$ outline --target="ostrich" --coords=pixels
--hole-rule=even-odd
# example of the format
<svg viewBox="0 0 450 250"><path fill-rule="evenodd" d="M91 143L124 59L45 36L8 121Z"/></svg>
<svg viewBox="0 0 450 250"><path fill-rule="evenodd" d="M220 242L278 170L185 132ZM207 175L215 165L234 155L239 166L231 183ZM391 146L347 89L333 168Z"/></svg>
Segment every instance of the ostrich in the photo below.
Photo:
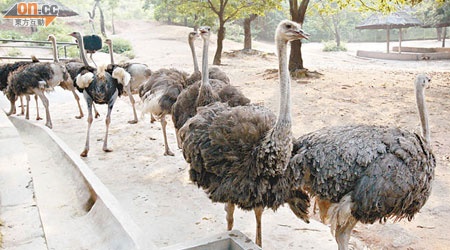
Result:
<svg viewBox="0 0 450 250"><path fill-rule="evenodd" d="M31 56L31 62L29 61L21 61L13 63L7 63L0 65L0 91L1 91L5 92L8 85L8 78L11 73L17 70L23 66L32 63L39 62L39 61L35 56ZM23 103L22 96L20 96L21 106L21 115L23 115L25 111L24 112L24 107ZM37 117L37 121L41 119L38 113ZM38 105L37 101L37 97L36 100L36 104ZM14 108L14 112L15 114L15 110Z"/></svg>
<svg viewBox="0 0 450 250"><path fill-rule="evenodd" d="M197 111L197 107L205 106L216 101L226 102L231 106L246 105L251 101L234 87L228 84L229 80L223 72L221 74L217 69L213 75L210 74L208 66L208 53L210 29L207 25L199 28L203 42L202 69L202 75L201 80L190 86L181 93L178 98L172 109L172 118L175 128L175 132L177 136L178 147L181 148L181 141L179 137L178 130L185 124L187 120L195 115ZM210 79L211 76L221 78L226 77L225 82L218 79ZM196 55L194 51L192 55ZM194 61L194 65L196 65L195 60Z"/></svg>
<svg viewBox="0 0 450 250"><path fill-rule="evenodd" d="M416 99L422 127L422 136L399 128L362 125L339 126L326 128L304 135L294 141L293 156L290 163L295 181L294 187L308 192L317 199L322 222L331 224L331 231L335 238L340 250L347 250L352 228L359 222L372 224L376 221L383 222L390 218L398 220L406 218L410 221L425 203L431 192L431 183L434 177L435 159L430 146L430 134L424 96L424 88L429 85L430 77L423 75L418 75L415 82ZM296 205L290 201L290 207L296 215L305 216L300 212L296 211Z"/></svg>
<svg viewBox="0 0 450 250"><path fill-rule="evenodd" d="M89 35L83 36L83 43L85 47L86 52L90 54L90 58L91 60L97 68L97 66L95 62L92 57L94 53L102 48L102 40L100 36L93 34L94 35Z"/></svg>
<svg viewBox="0 0 450 250"><path fill-rule="evenodd" d="M137 94L140 86L141 85L148 81L152 73L148 66L144 64L138 63L133 63L115 64L113 56L113 45L111 39L106 39L105 42L108 46L110 55L111 63L108 67L107 71L114 77L113 71L118 67L123 68L131 77L129 84L125 85L125 92L128 96L132 105L134 119L127 122L131 124L135 124L139 121L136 113L135 105L135 101L132 94ZM121 69L118 73L122 73Z"/></svg>
<svg viewBox="0 0 450 250"><path fill-rule="evenodd" d="M15 107L14 103L18 96L34 94L39 96L44 105L46 112L46 126L52 129L52 124L50 115L48 99L45 97L44 92L48 90L52 90L62 82L68 80L69 76L64 66L58 63L46 63L41 62L30 64L23 66L9 76L9 84L6 90L6 94L11 103L11 111L7 114L10 115L15 112Z"/></svg>
<svg viewBox="0 0 450 250"><path fill-rule="evenodd" d="M143 103L142 114L149 113L156 116L160 121L164 138L165 150L164 155L169 156L174 156L174 154L169 148L167 140L166 128L167 122L165 116L171 113L172 107L181 91L185 86L188 75L184 72L173 69L161 69L152 74L152 75L147 83L141 86L139 92Z"/></svg>
<svg viewBox="0 0 450 250"><path fill-rule="evenodd" d="M79 155L82 157L87 157L89 149L89 142L90 128L93 120L92 113L92 106L94 102L98 104L108 104L108 110L105 122L106 124L106 131L103 146L103 151L108 152L112 152L112 150L108 148L107 143L109 126L111 119L111 112L117 97L121 95L124 87L106 71L106 66L102 66L97 70L89 66L85 55L83 39L79 32L74 32L69 35L75 38L78 42L82 59L85 67L81 69L76 79L76 84L78 88L83 90L83 95L87 103L88 109L88 125L86 141L84 151Z"/></svg>
<svg viewBox="0 0 450 250"><path fill-rule="evenodd" d="M190 165L190 179L205 190L213 202L225 203L225 209L227 213L227 229L231 230L233 226L233 214L235 205L245 210L254 210L257 224L256 235L256 244L262 246L261 225L261 218L264 207L275 210L289 198L290 187L287 181L286 170L292 151L291 117L290 104L290 82L287 61L287 42L309 37L296 22L285 20L278 25L275 38L278 50L280 81L280 108L278 118L269 110L261 106L253 105L230 107L224 103L216 102L208 106L200 108L197 114L186 123L180 130L184 157ZM202 81L209 88L206 80Z"/></svg>
<svg viewBox="0 0 450 250"><path fill-rule="evenodd" d="M201 73L199 69L196 54L194 43L195 39L199 36L197 32L190 32L188 36L188 41L191 51L193 59L194 71L190 76L188 79L188 84L186 85L190 85L196 82L201 80ZM230 83L230 81L227 75L217 67L213 67L209 69L209 74L208 74L210 79L216 79L224 82L228 84Z"/></svg>
<svg viewBox="0 0 450 250"><path fill-rule="evenodd" d="M79 116L75 116L76 119L80 119L84 116L80 103L80 99L76 93L75 88L73 83L73 79L75 79L76 75L74 75L74 72L79 70L83 65L82 63L76 61L74 62L69 61L69 62L64 64L68 72L71 77L66 81L62 82L60 85L64 90L68 90L72 92L75 99L77 103L80 115ZM51 34L51 35L48 36L48 41L52 42L53 54L54 62L56 63L60 63L58 56L57 49L57 45L55 36Z"/></svg>

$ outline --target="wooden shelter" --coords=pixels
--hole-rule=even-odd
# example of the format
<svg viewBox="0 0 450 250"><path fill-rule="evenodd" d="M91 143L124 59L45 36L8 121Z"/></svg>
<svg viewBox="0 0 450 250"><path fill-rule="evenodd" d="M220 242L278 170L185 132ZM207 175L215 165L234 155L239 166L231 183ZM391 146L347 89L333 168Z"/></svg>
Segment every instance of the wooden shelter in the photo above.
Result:
<svg viewBox="0 0 450 250"><path fill-rule="evenodd" d="M423 23L416 18L410 15L404 11L399 11L386 15L378 14L374 14L365 19L362 24L358 25L356 29L387 29L387 53L389 53L390 31L392 29L399 29L399 53L401 53L402 32L402 28L405 28L417 26L421 26Z"/></svg>

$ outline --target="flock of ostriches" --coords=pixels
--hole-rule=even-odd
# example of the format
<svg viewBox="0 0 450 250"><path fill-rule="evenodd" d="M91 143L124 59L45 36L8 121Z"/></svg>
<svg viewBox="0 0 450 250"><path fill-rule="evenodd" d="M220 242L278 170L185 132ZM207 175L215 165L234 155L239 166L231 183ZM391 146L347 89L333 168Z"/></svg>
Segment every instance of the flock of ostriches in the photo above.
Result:
<svg viewBox="0 0 450 250"><path fill-rule="evenodd" d="M145 65L137 63L114 64L111 40L106 40L111 56L111 64L94 68L88 65L85 55L82 36L77 32L70 34L78 40L82 61L59 62L56 52L56 43L54 37L50 35L54 50L54 62L19 62L2 65L0 72L1 88L11 103L10 115L16 112L15 103L18 97L34 95L42 100L46 111L46 126L52 128L49 106L45 93L58 85L73 92L78 104L80 115L75 118L84 117L75 88L83 94L88 106L88 125L86 143L81 156L87 157L89 149L89 135L93 117L94 104L107 104L106 131L103 147L103 151L110 152L107 143L112 108L118 96L126 93L132 102L134 119L128 123L138 122L132 94L138 93L142 100L143 112L151 114L152 122L158 119L161 123L165 146L165 155L173 155L167 143L166 126L166 116L171 115L176 131L178 145L190 167L189 174L192 181L204 189L212 201L224 203L228 230L233 229L233 214L235 206L245 210L254 210L257 224L256 243L262 246L261 219L263 209L270 208L274 210L287 203L296 216L308 223L309 198L315 198L319 208L321 220L331 225L331 230L341 250L347 249L351 231L358 221L364 223L384 222L389 218L410 220L423 206L430 195L436 162L430 146L430 134L423 90L430 85L430 78L425 75L418 75L415 82L416 98L422 129L421 135L394 127L360 125L327 127L294 139L291 130L292 125L290 91L291 86L287 60L287 45L290 40L307 39L309 35L302 30L299 24L285 20L278 25L275 37L279 62L280 104L278 117L263 106L254 104L232 85L224 72L217 68L208 69L209 26L198 29L203 41L202 70L199 70L193 43L198 34L191 32L188 39L194 60L194 71L191 75L175 69L163 69L153 72ZM29 118L28 104L25 118Z"/></svg>

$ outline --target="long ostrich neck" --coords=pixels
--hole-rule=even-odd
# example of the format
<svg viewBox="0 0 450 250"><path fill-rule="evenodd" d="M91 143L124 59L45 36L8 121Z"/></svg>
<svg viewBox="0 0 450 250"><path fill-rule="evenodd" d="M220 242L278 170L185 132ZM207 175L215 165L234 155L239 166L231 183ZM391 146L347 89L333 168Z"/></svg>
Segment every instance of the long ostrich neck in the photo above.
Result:
<svg viewBox="0 0 450 250"><path fill-rule="evenodd" d="M54 62L59 62L58 54L57 53L57 49L56 40L52 38L51 41L53 49L53 54Z"/></svg>
<svg viewBox="0 0 450 250"><path fill-rule="evenodd" d="M80 55L82 60L85 65L86 66L88 67L89 65L86 58L84 47L84 42L82 37L81 35L77 37L79 48L80 46Z"/></svg>
<svg viewBox="0 0 450 250"><path fill-rule="evenodd" d="M194 68L194 72L199 72L199 68L197 59L195 50L194 43L193 39L189 38L188 40L191 51L193 58Z"/></svg>
<svg viewBox="0 0 450 250"><path fill-rule="evenodd" d="M424 87L417 87L419 85L416 85L416 100L420 119L421 120L422 130L422 134L425 138L428 144L430 144L430 133L428 121L428 114L425 103L424 91Z"/></svg>
<svg viewBox="0 0 450 250"><path fill-rule="evenodd" d="M209 82L208 62L208 55L209 39L204 39L203 49L202 62L202 83L200 88L200 92L202 90L211 89L211 86Z"/></svg>
<svg viewBox="0 0 450 250"><path fill-rule="evenodd" d="M287 42L277 37L277 45L279 64L280 91L280 105L279 114L277 122L277 125L281 125L284 124L290 127L291 123L290 97L290 77L288 68L287 55Z"/></svg>
<svg viewBox="0 0 450 250"><path fill-rule="evenodd" d="M114 64L113 51L113 46L112 42L108 44L110 57L111 64Z"/></svg>

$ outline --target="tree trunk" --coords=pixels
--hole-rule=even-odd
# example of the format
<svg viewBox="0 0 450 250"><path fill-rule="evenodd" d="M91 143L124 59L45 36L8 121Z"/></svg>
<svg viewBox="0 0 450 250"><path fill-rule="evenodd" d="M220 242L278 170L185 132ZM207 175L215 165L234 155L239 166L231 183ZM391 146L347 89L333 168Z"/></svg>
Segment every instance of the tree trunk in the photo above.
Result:
<svg viewBox="0 0 450 250"><path fill-rule="evenodd" d="M336 15L338 14L336 14L332 16L332 18L334 29L334 33L337 46L338 47L340 47L341 43L341 40L338 28L338 21Z"/></svg>
<svg viewBox="0 0 450 250"><path fill-rule="evenodd" d="M442 28L438 27L440 28L436 28L437 36L437 41L441 41L442 37Z"/></svg>
<svg viewBox="0 0 450 250"><path fill-rule="evenodd" d="M300 40L296 40L291 42L291 51L289 61L289 68L290 72L293 72L300 69L304 69L303 64L301 49L302 44ZM309 2L309 0L302 0L300 4L300 7L298 7L298 0L289 0L291 17L292 17L292 20L302 25L305 17L306 12Z"/></svg>
<svg viewBox="0 0 450 250"><path fill-rule="evenodd" d="M106 37L106 32L104 18L103 12L99 1L101 0L95 0L98 2L97 7L99 9L100 15L100 26L102 35Z"/></svg>
<svg viewBox="0 0 450 250"><path fill-rule="evenodd" d="M116 34L115 30L114 21L114 8L111 8L111 15L112 29L112 34L114 35Z"/></svg>
<svg viewBox="0 0 450 250"><path fill-rule="evenodd" d="M445 43L447 32L447 27L443 27L444 30L442 40L442 47L444 48L445 47Z"/></svg>
<svg viewBox="0 0 450 250"><path fill-rule="evenodd" d="M225 24L223 20L219 20L219 27L217 41L217 47L213 62L214 65L220 65L221 63L221 56L223 48L223 41L225 37L225 29L224 24Z"/></svg>
<svg viewBox="0 0 450 250"><path fill-rule="evenodd" d="M198 30L198 15L196 14L194 14L194 31L197 32Z"/></svg>
<svg viewBox="0 0 450 250"><path fill-rule="evenodd" d="M256 19L257 15L255 14L251 14L250 16L244 19L244 49L245 51L249 51L252 50L252 41L251 26L251 22Z"/></svg>
<svg viewBox="0 0 450 250"><path fill-rule="evenodd" d="M184 26L188 27L186 26L188 26L188 21L187 17L184 17Z"/></svg>

